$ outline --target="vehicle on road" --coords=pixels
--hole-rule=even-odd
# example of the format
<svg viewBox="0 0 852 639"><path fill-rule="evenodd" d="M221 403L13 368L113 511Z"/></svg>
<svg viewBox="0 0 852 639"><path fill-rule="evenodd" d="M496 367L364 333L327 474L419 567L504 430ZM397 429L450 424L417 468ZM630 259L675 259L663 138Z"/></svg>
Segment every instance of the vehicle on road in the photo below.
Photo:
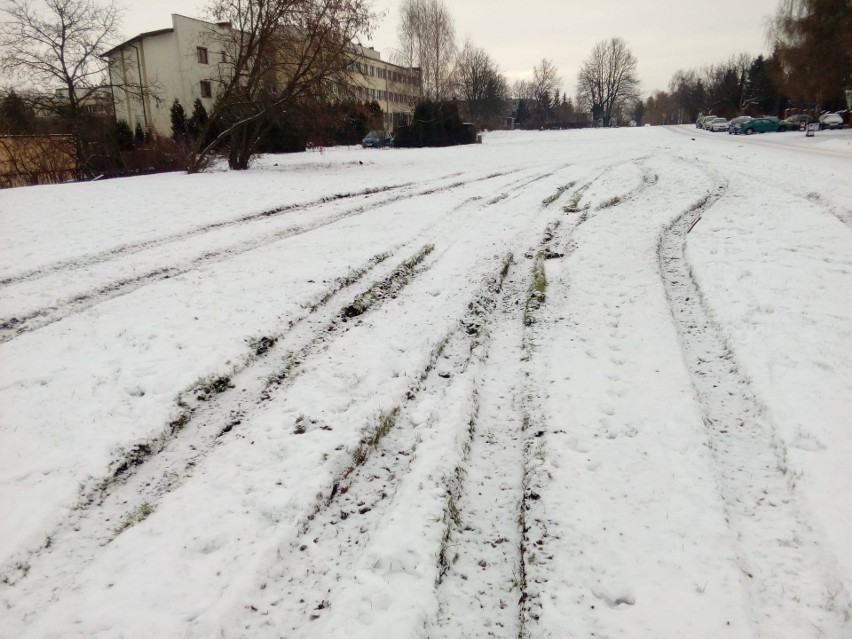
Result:
<svg viewBox="0 0 852 639"><path fill-rule="evenodd" d="M819 119L819 126L820 130L829 129L842 129L844 125L844 119L837 113L828 113L820 116Z"/></svg>
<svg viewBox="0 0 852 639"><path fill-rule="evenodd" d="M766 117L761 117L757 118L751 118L740 124L735 133L749 135L756 133L775 132L779 130L780 123L776 118Z"/></svg>

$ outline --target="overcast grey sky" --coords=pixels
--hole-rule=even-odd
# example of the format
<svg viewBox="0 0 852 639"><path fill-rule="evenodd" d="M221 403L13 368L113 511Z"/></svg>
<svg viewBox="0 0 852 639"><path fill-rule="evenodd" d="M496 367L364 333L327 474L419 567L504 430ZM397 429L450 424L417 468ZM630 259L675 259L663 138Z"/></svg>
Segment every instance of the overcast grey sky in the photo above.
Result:
<svg viewBox="0 0 852 639"><path fill-rule="evenodd" d="M573 96L578 69L597 41L615 36L624 38L637 59L643 94L666 87L675 70L716 62L741 51L755 55L766 52L766 22L778 5L778 0L582 0L444 0L455 20L459 44L468 38L488 51L511 81L532 76L532 69L543 57L551 59L560 70L564 90ZM127 8L123 25L127 38L145 31L169 27L172 12L202 18L205 0L123 0ZM396 46L399 0L373 0L374 10L384 13L369 43L381 52L383 59L389 59L392 48Z"/></svg>

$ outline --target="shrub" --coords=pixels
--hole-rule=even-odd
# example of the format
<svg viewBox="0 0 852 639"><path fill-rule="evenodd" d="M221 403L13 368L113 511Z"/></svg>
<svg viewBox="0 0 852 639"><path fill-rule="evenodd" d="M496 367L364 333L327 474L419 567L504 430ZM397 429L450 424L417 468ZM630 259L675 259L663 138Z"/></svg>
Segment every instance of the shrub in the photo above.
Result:
<svg viewBox="0 0 852 639"><path fill-rule="evenodd" d="M465 144L470 144L476 141L476 128L471 124L463 123L459 115L458 105L454 102L439 102L428 100L421 100L415 107L411 124L399 127L396 132L395 145L399 147L438 147Z"/></svg>

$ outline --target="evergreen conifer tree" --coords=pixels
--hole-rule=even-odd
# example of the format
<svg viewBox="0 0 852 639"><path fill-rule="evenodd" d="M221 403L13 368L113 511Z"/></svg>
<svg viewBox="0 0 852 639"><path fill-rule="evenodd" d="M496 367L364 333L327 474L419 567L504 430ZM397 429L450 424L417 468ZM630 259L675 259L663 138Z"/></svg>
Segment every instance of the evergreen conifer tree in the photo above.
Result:
<svg viewBox="0 0 852 639"><path fill-rule="evenodd" d="M188 132L188 123L186 113L183 107L177 98L173 102L170 113L172 133L172 137L176 142L183 143L187 142Z"/></svg>
<svg viewBox="0 0 852 639"><path fill-rule="evenodd" d="M208 114L200 99L196 98L193 107L193 111L188 126L189 135L195 141L203 131L208 120Z"/></svg>

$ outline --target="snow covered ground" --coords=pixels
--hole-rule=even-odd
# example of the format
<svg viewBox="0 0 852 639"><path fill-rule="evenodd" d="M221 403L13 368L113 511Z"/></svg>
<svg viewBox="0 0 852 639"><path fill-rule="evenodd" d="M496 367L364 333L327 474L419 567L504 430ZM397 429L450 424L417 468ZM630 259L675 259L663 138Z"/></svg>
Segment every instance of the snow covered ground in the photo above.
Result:
<svg viewBox="0 0 852 639"><path fill-rule="evenodd" d="M422 150L339 149L262 158L250 172L156 176L0 191L0 637L442 637L851 638L852 615L852 131L737 137L675 127L559 132L499 132L472 147Z"/></svg>

